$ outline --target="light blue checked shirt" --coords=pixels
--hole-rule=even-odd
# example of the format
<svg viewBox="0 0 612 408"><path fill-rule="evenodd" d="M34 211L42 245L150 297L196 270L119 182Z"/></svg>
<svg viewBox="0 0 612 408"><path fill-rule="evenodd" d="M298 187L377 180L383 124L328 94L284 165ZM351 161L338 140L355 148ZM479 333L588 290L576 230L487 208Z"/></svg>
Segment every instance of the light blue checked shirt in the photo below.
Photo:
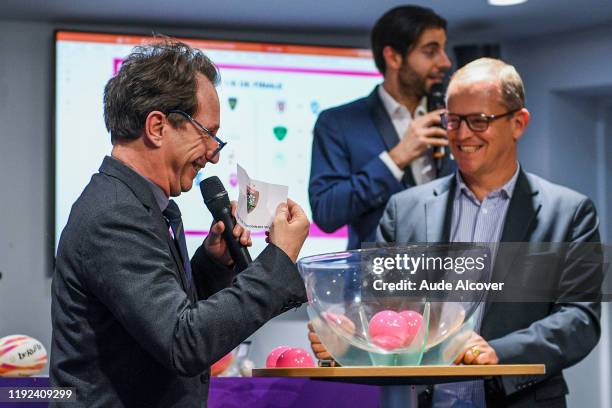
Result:
<svg viewBox="0 0 612 408"><path fill-rule="evenodd" d="M481 203L465 183L459 171L456 172L456 178L457 186L454 199L450 235L451 242L470 242L491 243L500 241L506 215L519 173L519 166L517 162L517 168L511 179L502 187L489 193ZM464 408L473 407L482 408L486 406L483 380L465 382L435 385L434 389L433 406L437 408ZM480 319L475 330L480 331ZM494 264L494 253L492 253L491 265Z"/></svg>

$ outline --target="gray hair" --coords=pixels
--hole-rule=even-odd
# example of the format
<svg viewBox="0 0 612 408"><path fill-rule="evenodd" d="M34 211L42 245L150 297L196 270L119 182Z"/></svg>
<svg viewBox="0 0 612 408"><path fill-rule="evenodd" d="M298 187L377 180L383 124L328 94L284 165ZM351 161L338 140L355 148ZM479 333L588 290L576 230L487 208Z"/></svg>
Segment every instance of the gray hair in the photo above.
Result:
<svg viewBox="0 0 612 408"><path fill-rule="evenodd" d="M109 80L104 89L104 117L106 128L110 132L112 143L122 140L136 140L142 133L147 116L153 111L160 111L166 113L172 110L181 110L191 115L195 115L198 107L197 95L197 73L203 74L215 86L219 81L218 69L202 51L192 48L186 44L163 36L160 41L147 45L135 47L125 60L116 76ZM173 126L181 126L185 120L182 116L174 115L168 119Z"/></svg>

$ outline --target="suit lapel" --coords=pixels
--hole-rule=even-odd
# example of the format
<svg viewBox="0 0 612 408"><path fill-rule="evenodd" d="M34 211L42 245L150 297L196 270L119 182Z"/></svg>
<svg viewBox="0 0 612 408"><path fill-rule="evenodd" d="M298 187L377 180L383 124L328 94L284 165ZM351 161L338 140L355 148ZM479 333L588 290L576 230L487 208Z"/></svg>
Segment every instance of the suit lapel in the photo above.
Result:
<svg viewBox="0 0 612 408"><path fill-rule="evenodd" d="M397 133L378 93L378 88L376 87L366 99L366 104L367 104L373 121L387 149L390 150L397 145L399 141L399 137Z"/></svg>
<svg viewBox="0 0 612 408"><path fill-rule="evenodd" d="M539 196L539 189L529 181L528 176L520 169L517 181L504 222L502 236L500 241L508 243L529 242L530 232L534 225L535 220L542 206ZM516 259L519 254L520 245L502 245L499 246L493 271L491 282L504 282L506 277L515 264ZM485 319L492 307L485 307ZM497 297L493 293L488 301L492 301Z"/></svg>
<svg viewBox="0 0 612 408"><path fill-rule="evenodd" d="M425 202L426 236L427 243L450 242L450 230L454 197L456 185L455 177L451 175L442 183L438 187L434 189L434 196ZM443 218L439 214L444 214Z"/></svg>
<svg viewBox="0 0 612 408"><path fill-rule="evenodd" d="M539 191L537 187L532 185L524 172L520 170L518 175L516 187L510 202L501 239L502 242L525 242L530 228L534 220L541 208L541 203L539 199Z"/></svg>
<svg viewBox="0 0 612 408"><path fill-rule="evenodd" d="M399 143L399 135L398 135L378 93L378 87L375 87L371 94L365 99L373 122L379 133L382 139L387 151L389 151ZM416 185L411 171L408 168L405 172L404 180L408 185Z"/></svg>
<svg viewBox="0 0 612 408"><path fill-rule="evenodd" d="M182 258L174 241L169 231L169 227L164 220L163 216L160 211L159 216L162 221L158 232L161 236L165 236L166 242L172 254L173 259L177 269L176 271L179 279L183 288L188 294L191 299L192 294L188 292L188 283L186 280L186 273L184 269Z"/></svg>
<svg viewBox="0 0 612 408"><path fill-rule="evenodd" d="M153 216L154 220L159 220L156 224L156 234L160 237L164 238L172 255L176 268L174 271L177 276L178 277L182 287L188 295L191 300L195 300L193 291L188 290L189 286L186 278L186 274L181 256L172 236L171 237L169 226L166 222L164 217L158 205L152 206Z"/></svg>
<svg viewBox="0 0 612 408"><path fill-rule="evenodd" d="M186 274L183 266L182 259L169 233L167 224L165 222L159 206L155 200L153 192L143 177L117 159L107 156L104 160L99 170L101 172L107 174L120 180L132 190L137 198L143 203L143 205L153 212L153 218L158 221L156 228L157 235L165 239L171 251L177 269L174 271L177 273L183 288L186 292L188 286L185 278ZM193 300L193 293L188 292L188 296Z"/></svg>

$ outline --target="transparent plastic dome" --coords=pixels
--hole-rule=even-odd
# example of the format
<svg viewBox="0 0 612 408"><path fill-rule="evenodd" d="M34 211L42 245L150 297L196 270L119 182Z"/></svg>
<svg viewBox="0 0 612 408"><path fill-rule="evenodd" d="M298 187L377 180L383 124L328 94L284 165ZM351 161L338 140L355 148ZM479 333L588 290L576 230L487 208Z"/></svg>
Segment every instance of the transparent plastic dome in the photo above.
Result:
<svg viewBox="0 0 612 408"><path fill-rule="evenodd" d="M392 248L373 248L312 256L299 260L298 268L304 280L309 302L307 308L308 314L321 341L336 361L345 366L449 365L463 351L467 340L471 335L479 320L483 292L472 291L460 296L452 290L438 290L432 297L427 290L415 291L397 290L383 292L383 296L372 290L373 286L381 287L386 283L396 283L402 280L398 273L386 274L374 273L371 260L380 255L398 252ZM451 282L461 277L452 272L444 271L442 277ZM470 279L482 281L486 278L486 271L471 274ZM422 252L422 245L400 249L404 252ZM447 251L446 247L438 246L437 250Z"/></svg>

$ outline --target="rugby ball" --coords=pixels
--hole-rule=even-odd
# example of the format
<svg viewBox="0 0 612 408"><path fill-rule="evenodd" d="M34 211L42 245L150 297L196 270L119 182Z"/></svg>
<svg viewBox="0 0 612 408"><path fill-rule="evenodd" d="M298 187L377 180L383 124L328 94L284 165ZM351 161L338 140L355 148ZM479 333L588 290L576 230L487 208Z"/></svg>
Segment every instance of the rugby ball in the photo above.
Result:
<svg viewBox="0 0 612 408"><path fill-rule="evenodd" d="M21 377L32 376L40 373L46 365L48 360L47 352L43 345L37 340L31 337L24 335L13 335L0 338L0 377Z"/></svg>

